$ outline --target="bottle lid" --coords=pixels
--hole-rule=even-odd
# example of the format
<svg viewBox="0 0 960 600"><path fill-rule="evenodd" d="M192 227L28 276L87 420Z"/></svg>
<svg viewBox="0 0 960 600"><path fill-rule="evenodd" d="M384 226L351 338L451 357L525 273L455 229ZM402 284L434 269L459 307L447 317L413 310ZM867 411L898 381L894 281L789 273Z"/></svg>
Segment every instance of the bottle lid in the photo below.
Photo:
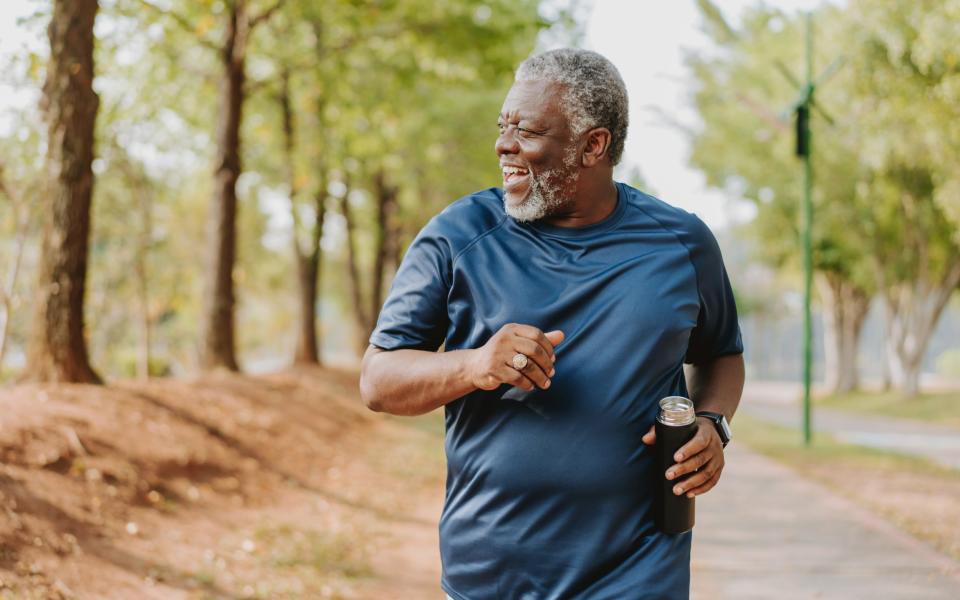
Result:
<svg viewBox="0 0 960 600"><path fill-rule="evenodd" d="M696 415L693 403L690 399L680 396L671 396L663 398L659 402L659 406L660 410L657 417L658 421L665 425L672 426L686 426L696 421Z"/></svg>

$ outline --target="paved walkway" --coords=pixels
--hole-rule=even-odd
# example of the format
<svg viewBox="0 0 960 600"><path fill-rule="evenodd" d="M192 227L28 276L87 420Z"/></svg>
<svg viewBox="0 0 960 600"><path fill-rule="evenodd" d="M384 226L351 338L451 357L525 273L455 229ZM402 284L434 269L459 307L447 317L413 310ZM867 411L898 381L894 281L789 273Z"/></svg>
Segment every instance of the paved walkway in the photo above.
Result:
<svg viewBox="0 0 960 600"><path fill-rule="evenodd" d="M893 451L923 457L952 468L960 469L960 431L950 427L929 423L871 415L855 414L813 406L813 426L815 434L819 431L829 433L838 441ZM801 389L798 384L775 382L760 382L749 385L745 392L739 410L756 418L791 427L801 428L802 411L800 402Z"/></svg>
<svg viewBox="0 0 960 600"><path fill-rule="evenodd" d="M802 478L785 467L734 443L728 450L728 462L720 485L697 501L697 524L694 530L692 592L694 600L825 599L944 600L960 598L960 565L818 484Z"/></svg>

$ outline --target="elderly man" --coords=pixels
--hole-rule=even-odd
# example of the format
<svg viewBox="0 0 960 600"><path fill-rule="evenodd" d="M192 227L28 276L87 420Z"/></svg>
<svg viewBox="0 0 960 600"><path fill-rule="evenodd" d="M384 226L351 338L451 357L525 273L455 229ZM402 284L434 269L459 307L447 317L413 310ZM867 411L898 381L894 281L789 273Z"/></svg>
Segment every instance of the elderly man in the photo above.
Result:
<svg viewBox="0 0 960 600"><path fill-rule="evenodd" d="M496 148L504 184L458 200L429 222L409 248L381 313L363 363L361 394L370 409L401 415L419 415L445 406L447 471L446 501L439 524L444 589L455 600L588 598L593 599L684 598L688 596L691 534L667 535L656 530L651 512L659 477L677 481L674 493L695 497L715 487L724 465L723 450L744 383L742 348L734 300L715 238L698 218L611 178L623 151L628 121L627 91L614 65L594 52L566 49L539 54L521 64L499 115ZM689 394L700 415L696 436L676 453L676 464L665 473L654 473L654 423L661 397Z"/></svg>

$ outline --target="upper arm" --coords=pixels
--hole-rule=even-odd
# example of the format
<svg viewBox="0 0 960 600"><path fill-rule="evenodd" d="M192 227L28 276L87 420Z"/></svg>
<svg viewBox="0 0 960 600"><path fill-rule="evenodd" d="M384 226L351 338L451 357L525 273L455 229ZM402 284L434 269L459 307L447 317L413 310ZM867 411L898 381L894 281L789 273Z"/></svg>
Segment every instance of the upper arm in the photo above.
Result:
<svg viewBox="0 0 960 600"><path fill-rule="evenodd" d="M447 300L450 284L452 259L450 244L439 221L435 218L421 231L404 256L370 338L370 345L380 350L391 350L406 348L435 351L443 343L448 325Z"/></svg>
<svg viewBox="0 0 960 600"><path fill-rule="evenodd" d="M714 236L702 222L694 217L695 222L691 230L688 248L696 273L699 310L697 323L691 334L685 361L694 364L709 362L720 356L742 354L743 348L734 295L719 247Z"/></svg>

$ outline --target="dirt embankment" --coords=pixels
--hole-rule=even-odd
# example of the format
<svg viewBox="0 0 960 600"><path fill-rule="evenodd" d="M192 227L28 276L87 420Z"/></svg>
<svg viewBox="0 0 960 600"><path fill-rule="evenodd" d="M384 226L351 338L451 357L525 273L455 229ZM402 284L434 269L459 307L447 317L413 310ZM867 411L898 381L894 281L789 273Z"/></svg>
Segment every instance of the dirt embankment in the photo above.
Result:
<svg viewBox="0 0 960 600"><path fill-rule="evenodd" d="M386 418L366 411L357 399L355 374L316 369L292 371L263 377L213 376L191 381L118 382L109 386L20 386L0 392L0 598L434 598L439 596L436 522L442 500L442 435L437 414L416 420Z"/></svg>

